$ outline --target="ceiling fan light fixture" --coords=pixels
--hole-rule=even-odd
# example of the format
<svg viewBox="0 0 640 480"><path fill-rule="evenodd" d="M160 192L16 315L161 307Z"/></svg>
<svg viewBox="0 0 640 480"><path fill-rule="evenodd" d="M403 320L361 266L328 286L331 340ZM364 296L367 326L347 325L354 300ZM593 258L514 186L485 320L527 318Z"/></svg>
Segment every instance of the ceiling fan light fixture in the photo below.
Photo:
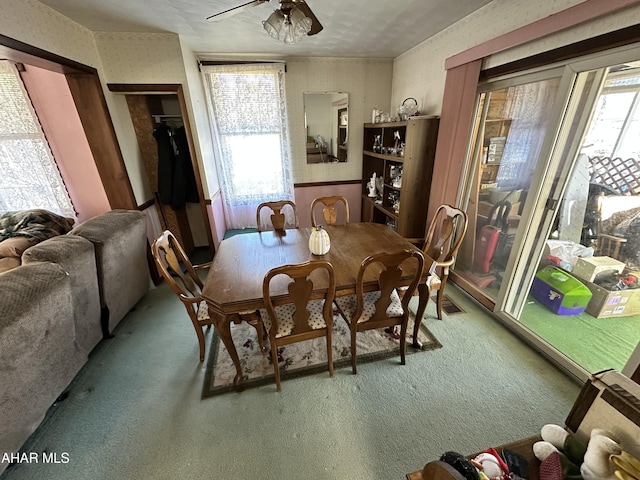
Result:
<svg viewBox="0 0 640 480"><path fill-rule="evenodd" d="M303 13L302 10L297 7L291 9L289 16L289 21L293 26L296 32L296 35L301 37L308 34L311 29L312 25L312 20Z"/></svg>
<svg viewBox="0 0 640 480"><path fill-rule="evenodd" d="M296 6L292 8L275 10L267 20L263 21L263 26L267 33L274 38L282 40L286 44L292 44L297 43L311 31L312 26L312 22L311 18L307 17L303 11Z"/></svg>
<svg viewBox="0 0 640 480"><path fill-rule="evenodd" d="M272 38L279 39L283 28L285 24L285 16L282 10L275 10L268 18L267 20L263 21L263 26L265 30Z"/></svg>

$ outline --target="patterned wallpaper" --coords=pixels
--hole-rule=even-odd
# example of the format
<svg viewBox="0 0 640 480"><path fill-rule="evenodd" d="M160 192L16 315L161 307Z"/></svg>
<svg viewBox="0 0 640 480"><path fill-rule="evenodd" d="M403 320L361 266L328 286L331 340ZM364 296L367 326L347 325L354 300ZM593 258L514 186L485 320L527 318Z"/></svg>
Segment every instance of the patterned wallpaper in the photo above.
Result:
<svg viewBox="0 0 640 480"><path fill-rule="evenodd" d="M4 35L48 51L77 61L94 67L99 68L99 59L92 32L50 8L35 0L2 0L2 5L0 19L0 32Z"/></svg>
<svg viewBox="0 0 640 480"><path fill-rule="evenodd" d="M179 36L171 33L132 33L110 32L93 32L104 71L103 81L107 83L185 83L186 79Z"/></svg>
<svg viewBox="0 0 640 480"><path fill-rule="evenodd" d="M431 114L440 114L445 78L444 62L447 58L464 51L469 48L580 3L584 0L542 0L535 2L527 0L494 0L489 4L435 36L401 55L395 59L392 93L392 104L398 106L405 97L415 97L418 101L422 111ZM598 20L492 56L484 65L493 66L603 33L634 24L640 23L640 9L634 7L605 17Z"/></svg>
<svg viewBox="0 0 640 480"><path fill-rule="evenodd" d="M371 121L371 112L376 105L384 109L389 109L392 76L393 60L387 59L336 58L292 57L286 59L287 63L286 83L288 112L290 124L295 183L302 183L361 179L363 123ZM349 96L349 157L347 163L333 164L306 164L306 133L304 127L303 92L347 92Z"/></svg>

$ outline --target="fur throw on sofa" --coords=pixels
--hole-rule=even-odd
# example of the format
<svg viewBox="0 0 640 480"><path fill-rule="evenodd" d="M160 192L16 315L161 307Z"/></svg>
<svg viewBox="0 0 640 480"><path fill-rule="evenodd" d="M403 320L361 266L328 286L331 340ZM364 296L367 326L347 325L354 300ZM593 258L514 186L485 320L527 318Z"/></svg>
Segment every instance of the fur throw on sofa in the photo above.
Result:
<svg viewBox="0 0 640 480"><path fill-rule="evenodd" d="M75 221L73 218L64 217L43 209L34 209L30 210L12 211L0 215L0 242L8 238L19 236L27 237L38 241L42 241L57 235L65 234L71 230Z"/></svg>
<svg viewBox="0 0 640 480"><path fill-rule="evenodd" d="M71 218L64 217L43 209L31 209L33 210L11 211L0 215L0 273L13 269L21 265L21 256L26 249L49 238L65 234L71 230L75 220Z"/></svg>

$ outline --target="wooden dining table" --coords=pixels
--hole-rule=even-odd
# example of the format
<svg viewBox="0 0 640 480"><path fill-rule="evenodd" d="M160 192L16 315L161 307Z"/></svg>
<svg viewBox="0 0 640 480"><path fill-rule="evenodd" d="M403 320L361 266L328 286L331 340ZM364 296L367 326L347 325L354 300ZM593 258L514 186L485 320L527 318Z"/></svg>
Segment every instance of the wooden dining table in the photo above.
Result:
<svg viewBox="0 0 640 480"><path fill-rule="evenodd" d="M233 384L240 385L243 380L243 372L231 334L231 323L243 322L241 313L254 311L264 307L262 287L264 275L272 268L287 264L294 264L321 259L329 261L334 267L336 283L336 296L355 294L356 277L362 261L370 255L386 252L397 252L406 249L420 250L388 226L381 224L367 222L324 227L330 236L330 251L320 256L310 253L309 240L312 228L304 228L239 234L222 241L215 255L204 284L202 295L206 300L217 332L230 355L237 371ZM275 278L271 285L272 298L275 305L287 302L287 280L283 278L278 282ZM314 284L314 297L321 298L328 286L324 277L311 278ZM415 274L415 262L408 262L403 271L402 283L408 285ZM365 291L378 290L374 271L364 278ZM433 269L434 261L425 256L424 281Z"/></svg>

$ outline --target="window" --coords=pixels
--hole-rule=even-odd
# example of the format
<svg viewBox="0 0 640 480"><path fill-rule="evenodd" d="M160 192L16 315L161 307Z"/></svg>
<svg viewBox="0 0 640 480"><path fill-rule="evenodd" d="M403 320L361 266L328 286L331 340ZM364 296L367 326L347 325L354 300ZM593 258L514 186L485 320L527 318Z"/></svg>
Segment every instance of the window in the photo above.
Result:
<svg viewBox="0 0 640 480"><path fill-rule="evenodd" d="M228 228L234 229L255 226L255 214L257 206L264 201L293 200L293 187L289 135L284 86L284 66L279 64L259 64L255 65L224 65L203 67L216 150L217 167L221 185L223 205Z"/></svg>
<svg viewBox="0 0 640 480"><path fill-rule="evenodd" d="M640 159L640 146L637 140L640 134L640 76L637 66L624 65L617 71L610 72L601 95L595 109L594 119L587 135L583 152L591 156L615 157Z"/></svg>
<svg viewBox="0 0 640 480"><path fill-rule="evenodd" d="M76 217L73 206L39 122L15 65L7 61L0 61L0 172L0 212L38 208L45 209L67 217Z"/></svg>

